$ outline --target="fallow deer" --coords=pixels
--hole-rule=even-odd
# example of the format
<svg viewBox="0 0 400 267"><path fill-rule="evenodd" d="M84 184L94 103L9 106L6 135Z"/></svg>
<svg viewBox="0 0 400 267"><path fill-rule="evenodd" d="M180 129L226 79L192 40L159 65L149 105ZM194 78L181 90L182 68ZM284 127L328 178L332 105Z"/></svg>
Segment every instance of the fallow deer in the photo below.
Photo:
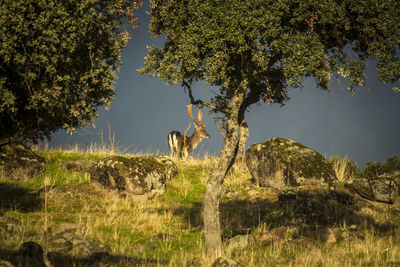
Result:
<svg viewBox="0 0 400 267"><path fill-rule="evenodd" d="M180 158L186 159L189 155L201 142L203 138L209 138L210 136L205 129L206 124L202 120L202 115L201 108L198 108L198 123L193 117L191 108L192 106L191 104L187 106L187 111L189 116L194 123L195 130L191 136L187 136L186 134L191 125L186 129L183 136L179 131L171 131L168 135L168 142L170 153L170 158L177 160L179 155ZM175 151L175 156L174 155Z"/></svg>

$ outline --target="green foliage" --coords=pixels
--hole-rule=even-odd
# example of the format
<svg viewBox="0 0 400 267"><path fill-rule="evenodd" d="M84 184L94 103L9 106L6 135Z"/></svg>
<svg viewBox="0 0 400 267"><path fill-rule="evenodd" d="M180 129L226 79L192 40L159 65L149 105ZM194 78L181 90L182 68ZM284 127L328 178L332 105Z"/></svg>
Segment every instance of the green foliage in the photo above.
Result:
<svg viewBox="0 0 400 267"><path fill-rule="evenodd" d="M188 1L152 0L150 30L154 36L165 35L166 39L163 49L156 46L149 46L145 66L138 71L165 80L170 84L183 84L189 91L192 103L208 106L214 111L229 114L228 103L240 92L245 92L244 109L261 100L268 102L283 103L288 99L287 88L301 86L305 77L310 76L314 77L318 86L326 90L333 76L348 77L351 91L365 84L366 74L365 66L368 59L376 59L379 77L382 83L399 81L400 71L399 45L400 41L400 2L395 0L382 1L378 0L290 0L212 1L194 0ZM195 101L191 94L190 85L197 80L205 80L207 84L220 87L220 92L208 103L199 100Z"/></svg>
<svg viewBox="0 0 400 267"><path fill-rule="evenodd" d="M400 171L400 157L396 156L392 156L387 159L386 162L382 163L379 162L369 161L365 164L365 166L364 170L360 172L358 176L360 177L371 178L375 178L380 175L382 174L391 172L396 171Z"/></svg>
<svg viewBox="0 0 400 267"><path fill-rule="evenodd" d="M138 7L138 0L80 0L58 1L28 0L24 1L2 0L0 6L0 140L8 138L18 138L35 142L46 137L59 128L65 128L73 131L75 127L84 126L93 121L97 115L97 107L104 105L109 106L114 93L114 83L117 71L121 63L120 56L122 48L126 46L129 36L121 27L121 24L134 23L135 19L132 12Z"/></svg>

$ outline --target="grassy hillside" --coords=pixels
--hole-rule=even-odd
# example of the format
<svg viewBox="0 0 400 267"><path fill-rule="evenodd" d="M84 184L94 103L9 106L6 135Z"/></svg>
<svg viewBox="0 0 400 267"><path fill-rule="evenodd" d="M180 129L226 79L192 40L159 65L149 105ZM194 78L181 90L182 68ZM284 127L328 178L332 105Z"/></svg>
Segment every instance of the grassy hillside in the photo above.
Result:
<svg viewBox="0 0 400 267"><path fill-rule="evenodd" d="M213 262L204 253L204 235L202 227L201 203L208 174L216 159L212 157L177 162L179 173L174 180L168 183L166 193L162 196L144 203L133 202L128 198L121 198L115 194L99 190L90 184L90 175L71 171L64 167L65 162L78 159L97 160L107 155L100 154L59 151L37 151L50 162L45 171L33 180L7 181L0 176L0 255L16 250L21 243L32 240L39 243L47 250L51 251L49 240L60 231L70 228L78 235L88 239L108 250L112 257L105 260L87 259L59 254L53 260L56 266L95 266L208 266ZM368 202L348 194L345 188L339 188L339 192L330 192L315 188L303 188L279 192L266 188L255 187L250 183L251 178L243 161L239 161L225 180L221 206L221 218L226 256L234 259L245 266L400 266L400 210L392 205ZM242 237L247 239L244 245L235 241Z"/></svg>

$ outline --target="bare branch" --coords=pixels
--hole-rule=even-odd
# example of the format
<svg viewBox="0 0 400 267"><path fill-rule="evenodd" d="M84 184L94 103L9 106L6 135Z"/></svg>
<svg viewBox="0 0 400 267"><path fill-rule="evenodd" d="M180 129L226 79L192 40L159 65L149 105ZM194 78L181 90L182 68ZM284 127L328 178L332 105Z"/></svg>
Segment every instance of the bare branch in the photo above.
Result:
<svg viewBox="0 0 400 267"><path fill-rule="evenodd" d="M212 104L199 99L196 100L193 96L191 86L192 81L188 82L184 80L182 81L182 85L184 88L186 93L187 90L190 100L191 104L195 105L199 105L204 106L216 111L217 109L217 107L216 106Z"/></svg>
<svg viewBox="0 0 400 267"><path fill-rule="evenodd" d="M222 130L218 124L217 122L216 124L217 128L219 132L220 132L224 139L225 139L225 135L223 129Z"/></svg>

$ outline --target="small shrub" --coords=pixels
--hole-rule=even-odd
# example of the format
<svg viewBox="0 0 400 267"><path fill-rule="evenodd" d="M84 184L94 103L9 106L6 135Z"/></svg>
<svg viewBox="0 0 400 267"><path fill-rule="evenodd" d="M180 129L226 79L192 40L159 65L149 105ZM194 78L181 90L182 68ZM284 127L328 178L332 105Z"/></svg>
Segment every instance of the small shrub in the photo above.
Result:
<svg viewBox="0 0 400 267"><path fill-rule="evenodd" d="M333 168L338 181L342 183L349 182L359 173L359 170L355 162L351 160L347 157L346 156L342 159L339 158L339 156L334 156L330 158L329 157L328 161L332 166Z"/></svg>
<svg viewBox="0 0 400 267"><path fill-rule="evenodd" d="M360 172L358 176L360 177L369 178L376 178L376 177L385 173L396 171L400 171L400 157L396 156L392 156L387 159L385 163L376 162L372 161L368 161L365 165L365 166L364 170Z"/></svg>

